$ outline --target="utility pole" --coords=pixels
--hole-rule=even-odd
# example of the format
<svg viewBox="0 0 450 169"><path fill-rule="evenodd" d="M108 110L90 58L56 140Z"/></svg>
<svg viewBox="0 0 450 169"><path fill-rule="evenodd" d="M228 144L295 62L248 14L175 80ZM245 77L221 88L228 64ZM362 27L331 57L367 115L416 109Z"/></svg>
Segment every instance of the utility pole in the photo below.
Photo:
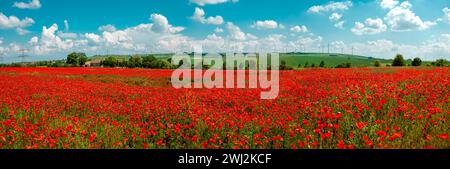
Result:
<svg viewBox="0 0 450 169"><path fill-rule="evenodd" d="M18 51L21 53L18 57L21 58L21 62L24 63L25 63L25 61L26 57L30 57L26 55L25 54L25 53L27 49L25 49L23 48Z"/></svg>
<svg viewBox="0 0 450 169"><path fill-rule="evenodd" d="M3 56L4 54L3 50L0 54L0 64L3 64L4 58Z"/></svg>
<svg viewBox="0 0 450 169"><path fill-rule="evenodd" d="M328 54L330 54L330 43L328 43Z"/></svg>
<svg viewBox="0 0 450 169"><path fill-rule="evenodd" d="M353 45L351 51L352 49L352 55L354 55L354 47Z"/></svg>

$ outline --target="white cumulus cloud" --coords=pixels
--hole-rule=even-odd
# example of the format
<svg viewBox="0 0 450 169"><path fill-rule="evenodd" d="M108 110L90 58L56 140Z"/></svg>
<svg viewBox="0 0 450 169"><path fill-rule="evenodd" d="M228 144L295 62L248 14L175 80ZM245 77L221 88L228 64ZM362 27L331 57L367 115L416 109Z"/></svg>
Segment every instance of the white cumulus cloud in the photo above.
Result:
<svg viewBox="0 0 450 169"><path fill-rule="evenodd" d="M308 30L306 26L302 25L301 26L297 25L292 27L289 29L293 32L299 33L300 32L308 32Z"/></svg>
<svg viewBox="0 0 450 169"><path fill-rule="evenodd" d="M391 9L395 7L395 6L399 4L399 1L397 0L381 0L380 3L380 7L384 9Z"/></svg>
<svg viewBox="0 0 450 169"><path fill-rule="evenodd" d="M40 0L33 0L27 3L25 2L14 2L13 6L17 8L24 9L37 9L41 8L42 4L41 6Z"/></svg>
<svg viewBox="0 0 450 169"><path fill-rule="evenodd" d="M228 22L226 27L229 33L231 38L234 40L243 40L252 39L256 39L256 37L254 35L247 33L242 32L240 28L232 23L233 22Z"/></svg>
<svg viewBox="0 0 450 169"><path fill-rule="evenodd" d="M104 31L113 32L117 30L115 26L111 24L106 24L108 25L103 25L98 28L99 31L104 32Z"/></svg>
<svg viewBox="0 0 450 169"><path fill-rule="evenodd" d="M411 10L412 8L412 4L407 1L403 2L399 5L392 8L387 14L384 19L385 19L387 23L390 27L392 31L397 32L405 31L420 30L424 30L429 28L432 26L436 25L436 22L428 21L424 21Z"/></svg>
<svg viewBox="0 0 450 169"><path fill-rule="evenodd" d="M99 43L101 41L101 37L99 35L92 33L85 33L84 36L90 41L95 43Z"/></svg>
<svg viewBox="0 0 450 169"><path fill-rule="evenodd" d="M214 31L214 32L219 33L221 33L225 31L221 28L217 27Z"/></svg>
<svg viewBox="0 0 450 169"><path fill-rule="evenodd" d="M344 2L329 2L328 4L324 5L318 5L310 7L308 10L309 13L318 13L327 12L340 11L344 11L349 9L353 4L351 1L346 1Z"/></svg>
<svg viewBox="0 0 450 169"><path fill-rule="evenodd" d="M366 19L365 23L356 22L354 27L350 30L357 35L370 35L377 34L383 32L385 32L387 29L387 25L384 24L382 19L378 18L375 19L369 18L367 19Z"/></svg>
<svg viewBox="0 0 450 169"><path fill-rule="evenodd" d="M23 19L19 19L18 17L14 16L7 16L0 12L0 29L16 29L16 30L19 35L23 35L29 33L29 31L24 28L31 26L36 22L32 19L27 17Z"/></svg>
<svg viewBox="0 0 450 169"><path fill-rule="evenodd" d="M219 4L228 2L232 2L234 3L239 1L237 0L190 0L191 3L194 3L200 6L211 5Z"/></svg>
<svg viewBox="0 0 450 169"><path fill-rule="evenodd" d="M152 29L154 32L163 33L177 33L182 31L186 28L182 27L175 27L169 24L169 23L166 17L160 14L151 14L150 19L152 21L153 21Z"/></svg>
<svg viewBox="0 0 450 169"><path fill-rule="evenodd" d="M194 12L193 16L191 16L192 19L201 23L206 24L211 24L218 25L222 24L224 20L223 20L222 16L211 16L207 18L205 18L205 13L203 9L196 7Z"/></svg>
<svg viewBox="0 0 450 169"><path fill-rule="evenodd" d="M252 25L251 26L252 28L261 29L276 29L278 27L278 23L276 21L272 20L265 20L263 21L257 21Z"/></svg>
<svg viewBox="0 0 450 169"><path fill-rule="evenodd" d="M450 24L450 8L446 7L442 9L442 11L444 14L444 16L443 17L438 19L438 21L444 22Z"/></svg>
<svg viewBox="0 0 450 169"><path fill-rule="evenodd" d="M338 21L342 18L342 14L336 13L332 13L329 18L329 20L334 22Z"/></svg>
<svg viewBox="0 0 450 169"><path fill-rule="evenodd" d="M344 25L345 21L340 21L334 24L335 27L340 29L344 29Z"/></svg>

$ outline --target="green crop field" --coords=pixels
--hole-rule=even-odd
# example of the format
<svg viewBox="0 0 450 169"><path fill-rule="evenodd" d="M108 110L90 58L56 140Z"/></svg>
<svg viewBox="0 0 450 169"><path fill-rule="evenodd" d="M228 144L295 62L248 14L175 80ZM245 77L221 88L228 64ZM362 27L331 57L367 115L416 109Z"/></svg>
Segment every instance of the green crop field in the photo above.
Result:
<svg viewBox="0 0 450 169"><path fill-rule="evenodd" d="M326 67L334 67L338 65L338 64L347 63L347 62L351 63L353 67L364 67L373 66L375 61L379 61L383 65L392 63L392 61L390 60L375 58L368 57L355 55L341 54L316 53L284 53L286 54L281 54L280 59L285 61L287 66L297 67L300 63L303 67L307 62L310 66L314 63L317 67L321 61L324 61Z"/></svg>

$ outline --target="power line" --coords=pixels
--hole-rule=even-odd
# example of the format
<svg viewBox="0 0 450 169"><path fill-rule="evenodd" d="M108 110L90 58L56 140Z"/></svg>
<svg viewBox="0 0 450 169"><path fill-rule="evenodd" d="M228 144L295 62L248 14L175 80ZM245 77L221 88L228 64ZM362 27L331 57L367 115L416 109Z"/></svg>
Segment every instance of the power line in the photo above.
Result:
<svg viewBox="0 0 450 169"><path fill-rule="evenodd" d="M3 64L4 58L3 54L4 56L4 52L1 52L0 55L0 64Z"/></svg>
<svg viewBox="0 0 450 169"><path fill-rule="evenodd" d="M28 51L26 50L28 49L22 48L18 51L21 53L19 56L16 57L21 58L21 62L24 63L25 63L26 59L26 57L31 57L27 55L24 53Z"/></svg>
<svg viewBox="0 0 450 169"><path fill-rule="evenodd" d="M328 43L328 54L330 54L330 43Z"/></svg>
<svg viewBox="0 0 450 169"><path fill-rule="evenodd" d="M352 49L352 55L354 55L354 47L353 45L351 51Z"/></svg>

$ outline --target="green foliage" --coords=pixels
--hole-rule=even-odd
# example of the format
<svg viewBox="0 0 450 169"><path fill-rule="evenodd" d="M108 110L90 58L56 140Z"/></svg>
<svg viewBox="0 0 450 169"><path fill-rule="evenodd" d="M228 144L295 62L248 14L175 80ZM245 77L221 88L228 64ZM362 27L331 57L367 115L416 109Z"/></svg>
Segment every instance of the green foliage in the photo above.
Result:
<svg viewBox="0 0 450 169"><path fill-rule="evenodd" d="M377 60L383 65L391 63L391 60L389 60L374 58L371 59L368 57L354 55L338 54L316 53L288 53L286 54L281 54L280 59L286 61L286 65L296 67L300 64L305 68L310 67L313 62L316 66L320 66L320 61L324 61L326 67L335 67L342 63L350 62L353 67L366 67L373 66L374 61ZM309 62L306 64L304 63Z"/></svg>
<svg viewBox="0 0 450 169"><path fill-rule="evenodd" d="M444 59L438 59L434 62L434 66L436 66L441 67L446 66L446 62L448 62Z"/></svg>
<svg viewBox="0 0 450 169"><path fill-rule="evenodd" d="M151 68L151 63L156 60L158 60L152 55L145 55L147 56L143 56L142 59L142 66L145 68Z"/></svg>
<svg viewBox="0 0 450 169"><path fill-rule="evenodd" d="M127 67L131 68L142 67L143 61L143 59L138 55L134 56L132 56L129 60L127 66Z"/></svg>
<svg viewBox="0 0 450 169"><path fill-rule="evenodd" d="M309 66L309 62L307 61L304 66L306 68L310 67Z"/></svg>
<svg viewBox="0 0 450 169"><path fill-rule="evenodd" d="M279 70L293 70L293 67L289 66L288 67L285 60L281 60L281 63L279 67Z"/></svg>
<svg viewBox="0 0 450 169"><path fill-rule="evenodd" d="M374 62L374 66L376 67L380 67L381 65L381 64L378 60Z"/></svg>
<svg viewBox="0 0 450 169"><path fill-rule="evenodd" d="M414 58L411 64L413 66L421 66L422 62L423 61L419 58L418 57Z"/></svg>
<svg viewBox="0 0 450 169"><path fill-rule="evenodd" d="M159 60L155 61L157 62L157 67L155 68L166 69L171 69L172 67L171 63L169 61L165 60Z"/></svg>
<svg viewBox="0 0 450 169"><path fill-rule="evenodd" d="M79 65L82 66L88 61L88 56L87 58L86 54L82 53L79 55L78 61L79 59Z"/></svg>
<svg viewBox="0 0 450 169"><path fill-rule="evenodd" d="M113 56L110 56L108 57L100 63L104 66L110 67L114 67L119 66L119 61L117 57Z"/></svg>
<svg viewBox="0 0 450 169"><path fill-rule="evenodd" d="M325 62L323 61L321 61L319 65L319 67L324 68L325 66Z"/></svg>
<svg viewBox="0 0 450 169"><path fill-rule="evenodd" d="M66 63L71 65L74 66L80 66L84 65L87 60L87 57L85 53L81 53L73 52L71 53L67 56Z"/></svg>
<svg viewBox="0 0 450 169"><path fill-rule="evenodd" d="M402 67L400 66L405 66L405 61L403 57L403 55L399 54L397 54L392 63L392 66L398 66Z"/></svg>
<svg viewBox="0 0 450 169"><path fill-rule="evenodd" d="M342 63L336 66L336 68L351 68L352 66L353 65L349 62L345 63Z"/></svg>

